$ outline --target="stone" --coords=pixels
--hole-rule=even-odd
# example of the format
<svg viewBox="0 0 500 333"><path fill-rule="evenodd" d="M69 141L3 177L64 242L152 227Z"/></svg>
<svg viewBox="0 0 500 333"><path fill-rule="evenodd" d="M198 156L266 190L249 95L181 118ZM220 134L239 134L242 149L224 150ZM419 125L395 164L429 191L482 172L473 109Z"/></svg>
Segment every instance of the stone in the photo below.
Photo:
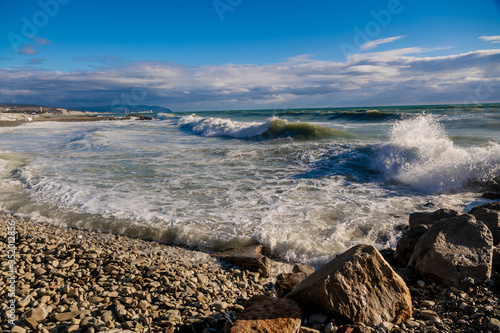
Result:
<svg viewBox="0 0 500 333"><path fill-rule="evenodd" d="M482 222L489 228L492 233L494 246L500 243L500 210L494 210L483 207L475 210L473 214L477 220Z"/></svg>
<svg viewBox="0 0 500 333"><path fill-rule="evenodd" d="M460 215L458 212L450 209L440 209L433 212L419 212L411 213L409 217L409 221L410 229L412 229L420 225L431 225L439 220L456 217Z"/></svg>
<svg viewBox="0 0 500 333"><path fill-rule="evenodd" d="M308 317L309 323L316 324L323 324L327 321L328 317L325 314L321 313L317 313L310 315L309 318Z"/></svg>
<svg viewBox="0 0 500 333"><path fill-rule="evenodd" d="M414 248L418 241L421 237L430 227L426 225L418 225L402 233L402 235L397 244L396 249L394 256L394 260L397 267L406 267L408 264L413 253Z"/></svg>
<svg viewBox="0 0 500 333"><path fill-rule="evenodd" d="M410 292L401 277L397 275L374 247L370 245L358 245L338 256L330 262L309 276L285 297L294 300L304 309L311 311L318 310L329 315L341 315L355 322L375 326L387 321L398 324L410 318L412 313L412 304Z"/></svg>
<svg viewBox="0 0 500 333"><path fill-rule="evenodd" d="M500 198L500 192L486 192L482 194L482 197L487 199L494 200L499 200Z"/></svg>
<svg viewBox="0 0 500 333"><path fill-rule="evenodd" d="M337 328L333 322L331 322L327 324L324 329L324 333L335 333L337 330Z"/></svg>
<svg viewBox="0 0 500 333"><path fill-rule="evenodd" d="M26 331L25 329L19 326L14 326L12 327L10 332L13 333L25 333Z"/></svg>
<svg viewBox="0 0 500 333"><path fill-rule="evenodd" d="M293 266L292 272L295 273L305 273L307 276L313 273L314 273L315 269L313 266L301 264L297 264Z"/></svg>
<svg viewBox="0 0 500 333"><path fill-rule="evenodd" d="M303 326L301 327L300 327L298 332L301 333L319 333L321 332L316 329L304 326Z"/></svg>
<svg viewBox="0 0 500 333"><path fill-rule="evenodd" d="M170 326L174 326L182 323L182 319L179 311L177 310L167 310L163 316L163 317Z"/></svg>
<svg viewBox="0 0 500 333"><path fill-rule="evenodd" d="M42 321L49 315L44 307L38 307L29 310L23 314L23 317L25 320L29 318L38 322Z"/></svg>
<svg viewBox="0 0 500 333"><path fill-rule="evenodd" d="M476 211L482 208L486 208L492 210L500 210L500 201L495 201L497 202L491 202L476 206L471 209L468 213L474 215L475 211Z"/></svg>
<svg viewBox="0 0 500 333"><path fill-rule="evenodd" d="M500 320L499 320L496 318L491 318L488 323L488 328L496 332L500 332Z"/></svg>
<svg viewBox="0 0 500 333"><path fill-rule="evenodd" d="M74 311L59 313L54 314L53 316L56 321L68 321L82 314L87 316L91 314L90 310L80 310L78 311Z"/></svg>
<svg viewBox="0 0 500 333"><path fill-rule="evenodd" d="M43 275L47 272L44 268L40 267L39 267L35 270L35 274L39 276Z"/></svg>
<svg viewBox="0 0 500 333"><path fill-rule="evenodd" d="M291 291L302 281L309 275L303 272L299 272L297 273L285 273L278 275L276 282L276 289L279 296L283 297Z"/></svg>
<svg viewBox="0 0 500 333"><path fill-rule="evenodd" d="M235 322L229 333L275 332L298 332L301 326L302 316L302 311L294 301L280 298L274 298L263 295L259 295L252 298L245 303L245 308L237 317Z"/></svg>
<svg viewBox="0 0 500 333"><path fill-rule="evenodd" d="M492 271L499 272L500 272L500 246L498 246L493 249L492 269Z"/></svg>
<svg viewBox="0 0 500 333"><path fill-rule="evenodd" d="M219 258L219 259L249 270L254 272L258 272L262 277L270 277L270 260L266 256L262 255L262 245L254 245L250 246L244 247L216 253L212 254L212 256Z"/></svg>
<svg viewBox="0 0 500 333"><path fill-rule="evenodd" d="M29 304L30 304L33 299L31 295L29 295L22 298L17 302L17 306L20 308L24 308L25 307Z"/></svg>
<svg viewBox="0 0 500 333"><path fill-rule="evenodd" d="M489 281L491 274L493 247L493 238L491 232L486 225L477 221L471 214L465 214L459 217L436 221L420 239L414 249L409 265L417 270L424 276L436 279L447 284L459 286L466 286Z"/></svg>
<svg viewBox="0 0 500 333"><path fill-rule="evenodd" d="M217 301L213 303L214 307L219 310L223 310L227 308L228 306L228 304L226 302L222 301Z"/></svg>

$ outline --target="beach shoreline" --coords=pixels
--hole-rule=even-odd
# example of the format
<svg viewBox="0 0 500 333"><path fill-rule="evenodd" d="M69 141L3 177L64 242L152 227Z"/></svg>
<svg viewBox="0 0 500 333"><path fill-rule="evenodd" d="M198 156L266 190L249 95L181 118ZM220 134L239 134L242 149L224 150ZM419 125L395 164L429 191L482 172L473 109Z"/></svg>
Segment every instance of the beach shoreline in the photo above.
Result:
<svg viewBox="0 0 500 333"><path fill-rule="evenodd" d="M34 221L8 213L0 212L2 283L2 298L13 303L4 302L2 306L2 332L94 332L112 330L130 332L227 332L243 309L246 301L256 294L277 297L276 278L279 274L291 272L293 265L272 261L270 278L264 278L253 272L219 261L208 253L158 242ZM414 311L411 320L391 328L386 332L470 332L473 327L478 332L495 332L485 328L485 322L500 315L499 296L500 274L494 273L489 284L480 284L460 290L422 277L413 270L396 269L406 282L411 293ZM326 325L315 324L305 319L302 332L326 332ZM9 325L9 304L14 304L15 326ZM12 247L16 255L13 267L9 265L8 251ZM375 332L375 327L363 327L364 332ZM9 280L12 268L17 272L14 280ZM428 313L432 313L437 317L429 321ZM45 308L38 313L33 309ZM9 293L13 287L15 295Z"/></svg>

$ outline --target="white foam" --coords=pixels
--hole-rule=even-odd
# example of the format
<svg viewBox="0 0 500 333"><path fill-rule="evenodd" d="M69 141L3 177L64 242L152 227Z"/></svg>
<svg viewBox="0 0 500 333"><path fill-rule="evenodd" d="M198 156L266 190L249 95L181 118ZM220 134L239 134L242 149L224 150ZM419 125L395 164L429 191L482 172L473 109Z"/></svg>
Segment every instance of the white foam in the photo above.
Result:
<svg viewBox="0 0 500 333"><path fill-rule="evenodd" d="M200 117L193 114L192 115L181 117L176 124L181 127L188 127L196 134L208 137L222 137L224 136L236 138L248 138L264 134L268 130L269 130L272 119L264 123L252 122L240 122L222 118Z"/></svg>
<svg viewBox="0 0 500 333"><path fill-rule="evenodd" d="M396 122L391 129L388 143L380 145L374 163L375 167L383 171L387 178L395 180L416 189L433 193L444 191L454 191L461 190L475 183L484 183L492 180L500 175L500 145L492 142L480 147L459 147L455 145L439 122L432 115L422 115L417 117Z"/></svg>

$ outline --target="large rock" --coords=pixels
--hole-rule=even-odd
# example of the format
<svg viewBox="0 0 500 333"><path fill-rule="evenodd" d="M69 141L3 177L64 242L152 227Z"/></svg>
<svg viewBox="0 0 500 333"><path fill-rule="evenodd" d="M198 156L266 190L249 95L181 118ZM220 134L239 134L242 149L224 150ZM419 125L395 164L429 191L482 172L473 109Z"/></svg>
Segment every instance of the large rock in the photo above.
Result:
<svg viewBox="0 0 500 333"><path fill-rule="evenodd" d="M278 296L283 297L296 287L298 284L315 271L315 268L312 266L300 264L296 264L298 265L294 265L292 273L282 273L277 276L276 285L276 289L278 293Z"/></svg>
<svg viewBox="0 0 500 333"><path fill-rule="evenodd" d="M470 213L455 218L442 220L435 223L429 229L420 239L415 247L409 265L419 271L422 275L436 279L448 284L460 286L470 285L489 281L491 274L493 243L493 238L491 232L485 224L477 221Z"/></svg>
<svg viewBox="0 0 500 333"><path fill-rule="evenodd" d="M495 201L497 202L491 202L476 206L472 208L469 212L469 214L474 214L476 210L478 210L482 208L485 208L493 210L500 210L500 201Z"/></svg>
<svg viewBox="0 0 500 333"><path fill-rule="evenodd" d="M500 242L500 210L494 210L482 207L474 210L473 214L477 220L483 222L490 230L492 232L494 245L498 245Z"/></svg>
<svg viewBox="0 0 500 333"><path fill-rule="evenodd" d="M428 231L429 226L425 225L419 225L408 230L404 231L402 235L397 244L396 249L394 256L395 267L406 267L409 262L416 244L424 233Z"/></svg>
<svg viewBox="0 0 500 333"><path fill-rule="evenodd" d="M369 245L358 245L345 252L312 274L299 284L286 298L294 300L305 310L321 312L333 315L342 315L355 322L371 325L376 325L388 321L398 324L407 320L412 316L412 306L410 293L406 285L400 276L396 274L375 248Z"/></svg>
<svg viewBox="0 0 500 333"><path fill-rule="evenodd" d="M234 333L256 333L260 332L265 333L269 332L292 333L296 333L300 330L302 318L302 312L300 308L294 301L280 298L273 298L263 295L257 295L246 302L244 311L239 314L234 325L229 332Z"/></svg>
<svg viewBox="0 0 500 333"><path fill-rule="evenodd" d="M492 270L496 272L500 272L500 246L499 248L498 246L493 249L492 269Z"/></svg>
<svg viewBox="0 0 500 333"><path fill-rule="evenodd" d="M420 225L431 225L437 221L444 219L456 217L456 216L460 215L458 212L450 209L440 209L433 212L419 212L411 213L409 217L409 221L410 229L412 229Z"/></svg>
<svg viewBox="0 0 500 333"><path fill-rule="evenodd" d="M262 245L254 245L211 254L221 260L222 260L233 264L251 271L258 272L261 276L266 277L270 277L270 260L266 256L262 255Z"/></svg>

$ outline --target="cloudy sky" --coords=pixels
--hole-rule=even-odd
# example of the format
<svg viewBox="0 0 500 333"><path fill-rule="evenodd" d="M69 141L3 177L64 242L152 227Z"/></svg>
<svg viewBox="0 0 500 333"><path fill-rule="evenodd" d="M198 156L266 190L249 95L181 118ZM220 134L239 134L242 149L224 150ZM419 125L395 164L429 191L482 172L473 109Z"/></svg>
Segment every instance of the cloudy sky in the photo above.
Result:
<svg viewBox="0 0 500 333"><path fill-rule="evenodd" d="M30 1L0 1L0 101L76 107L126 104L131 107L138 104L160 105L179 111L282 108L500 102L500 0L461 1L363 0L356 1L320 0L265 1L261 0L141 0L44 0Z"/></svg>

